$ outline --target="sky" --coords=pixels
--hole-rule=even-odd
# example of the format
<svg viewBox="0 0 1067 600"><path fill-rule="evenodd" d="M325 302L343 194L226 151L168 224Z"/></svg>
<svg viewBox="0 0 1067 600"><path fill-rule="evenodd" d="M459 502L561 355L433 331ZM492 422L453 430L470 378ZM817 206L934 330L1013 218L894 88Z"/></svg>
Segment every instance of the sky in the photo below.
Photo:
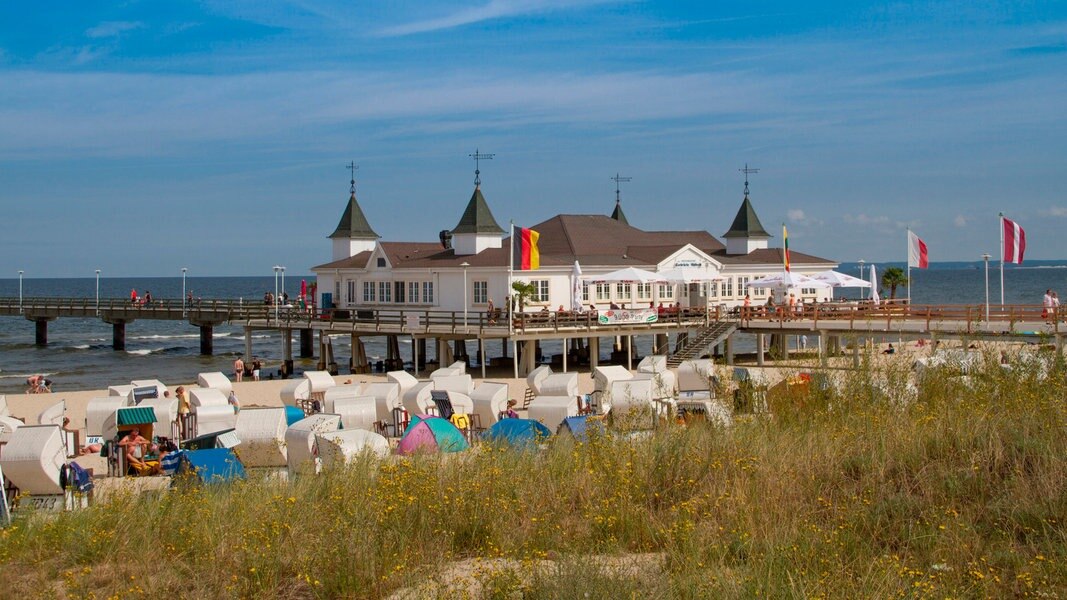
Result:
<svg viewBox="0 0 1067 600"><path fill-rule="evenodd" d="M907 227L926 241L932 261L971 260L999 252L998 212L1026 228L1028 259L1067 259L1067 33L1067 2L698 2L578 0L366 1L129 1L0 3L0 203L7 226L0 238L0 277L63 277L180 275L269 275L279 263L294 275L331 259L330 235L348 201L350 160L357 164L357 197L373 228L387 241L435 241L439 230L455 228L473 189L475 150L496 155L481 164L482 189L498 222L529 226L558 214L610 214L615 205L615 174L633 179L621 184L622 205L632 225L649 230L706 230L721 237L741 202L746 163L755 210L779 247L782 223L788 224L790 249L841 261L905 261Z"/></svg>

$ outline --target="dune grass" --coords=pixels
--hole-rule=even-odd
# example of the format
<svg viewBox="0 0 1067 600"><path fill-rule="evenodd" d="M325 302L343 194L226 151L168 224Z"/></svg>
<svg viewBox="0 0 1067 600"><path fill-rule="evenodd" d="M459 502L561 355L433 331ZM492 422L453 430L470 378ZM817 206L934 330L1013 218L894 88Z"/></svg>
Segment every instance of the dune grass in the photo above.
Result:
<svg viewBox="0 0 1067 600"><path fill-rule="evenodd" d="M256 478L230 485L198 487L185 483L162 495L119 498L87 510L55 516L22 517L0 534L0 588L6 597L115 597L326 598L345 597L624 598L790 597L819 598L1067 597L1067 387L1062 364L1045 374L1021 364L1008 373L990 360L983 372L964 379L941 373L908 387L907 364L861 369L844 376L836 390L772 400L772 414L739 418L731 428L663 426L648 438L627 439L609 434L581 444L562 438L540 453L483 446L462 455L359 461L344 469L283 483Z"/></svg>

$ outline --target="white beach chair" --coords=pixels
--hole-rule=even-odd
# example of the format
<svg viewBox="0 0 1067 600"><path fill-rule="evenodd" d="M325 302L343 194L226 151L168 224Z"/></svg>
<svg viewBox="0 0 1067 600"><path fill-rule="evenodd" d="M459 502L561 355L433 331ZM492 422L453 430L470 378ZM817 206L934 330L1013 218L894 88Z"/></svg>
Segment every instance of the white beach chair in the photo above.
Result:
<svg viewBox="0 0 1067 600"><path fill-rule="evenodd" d="M597 367L594 370L594 391L592 396L595 411L600 414L607 414L612 408L612 386L615 381L626 381L632 379L633 375L625 367L614 365L609 366Z"/></svg>
<svg viewBox="0 0 1067 600"><path fill-rule="evenodd" d="M327 412L331 414L338 414L341 418L342 425L345 430L354 429L362 429L370 431L374 431L377 419L376 402L374 396L353 396L355 397L336 398Z"/></svg>
<svg viewBox="0 0 1067 600"><path fill-rule="evenodd" d="M5 395L0 395L0 417L5 417L10 416L10 412L7 400Z"/></svg>
<svg viewBox="0 0 1067 600"><path fill-rule="evenodd" d="M113 417L117 409L128 405L128 400L126 396L108 396L92 398L88 403L86 409L86 436L103 436L105 432L104 424L111 416L113 422Z"/></svg>
<svg viewBox="0 0 1067 600"><path fill-rule="evenodd" d="M206 372L198 374L197 381L197 387L217 389L228 396L232 389L232 383L224 373L220 372Z"/></svg>
<svg viewBox="0 0 1067 600"><path fill-rule="evenodd" d="M22 421L10 416L0 416L0 444L5 444L10 441L11 434L17 429L25 425Z"/></svg>
<svg viewBox="0 0 1067 600"><path fill-rule="evenodd" d="M348 429L317 434L316 439L319 457L323 468L342 466L351 459L358 456L363 452L369 452L380 458L387 457L390 453L390 445L386 438L376 433L361 429Z"/></svg>
<svg viewBox="0 0 1067 600"><path fill-rule="evenodd" d="M465 374L461 375L456 375L441 377L432 380L435 390L454 391L468 395L474 390L473 380L470 375Z"/></svg>
<svg viewBox="0 0 1067 600"><path fill-rule="evenodd" d="M157 398L163 398L168 388L164 383L155 379L150 380L135 380L131 381L131 384L135 389L151 387L155 388ZM135 400L131 394L130 401ZM130 393L132 394L132 389Z"/></svg>
<svg viewBox="0 0 1067 600"><path fill-rule="evenodd" d="M65 400L61 400L51 405L46 408L38 415L37 420L38 424L43 425L51 425L62 426L66 411L66 405Z"/></svg>
<svg viewBox="0 0 1067 600"><path fill-rule="evenodd" d="M578 416L578 406L576 397L560 396L536 396L528 408L528 419L539 421L552 431L556 431L566 417Z"/></svg>
<svg viewBox="0 0 1067 600"><path fill-rule="evenodd" d="M401 396L409 389L420 381L408 372L400 370L402 371L391 371L386 373L387 381L391 383L396 383L399 387L399 392Z"/></svg>
<svg viewBox="0 0 1067 600"><path fill-rule="evenodd" d="M196 435L200 436L232 429L236 427L237 417L233 407L227 404L223 405L204 405L197 407L194 411L196 415Z"/></svg>
<svg viewBox="0 0 1067 600"><path fill-rule="evenodd" d="M401 384L392 382L369 383L363 390L363 395L375 397L375 401L377 421L389 426L395 426L395 411L403 406L402 401Z"/></svg>
<svg viewBox="0 0 1067 600"><path fill-rule="evenodd" d="M579 384L578 383L578 372L571 372L567 373L553 373L542 379L539 384L538 395L551 396L568 396L574 398L578 395Z"/></svg>
<svg viewBox="0 0 1067 600"><path fill-rule="evenodd" d="M279 393L281 402L286 406L290 406L302 408L305 402L311 399L311 383L306 379L295 379L285 383L282 387Z"/></svg>
<svg viewBox="0 0 1067 600"><path fill-rule="evenodd" d="M319 413L310 416L289 426L285 433L285 442L287 449L287 462L290 476L300 473L316 473L319 468L315 459L316 454L315 447L316 435L338 430L341 423L341 416Z"/></svg>
<svg viewBox="0 0 1067 600"><path fill-rule="evenodd" d="M187 392L193 412L197 412L198 407L221 406L229 406L228 397L219 390L210 388L190 388Z"/></svg>
<svg viewBox="0 0 1067 600"><path fill-rule="evenodd" d="M238 412L235 433L241 442L238 452L241 463L246 467L284 467L288 465L285 438L287 424L284 408L247 408Z"/></svg>
<svg viewBox="0 0 1067 600"><path fill-rule="evenodd" d="M643 358L639 363L636 370L640 373L660 373L668 370L667 363L667 357L664 355L651 355Z"/></svg>
<svg viewBox="0 0 1067 600"><path fill-rule="evenodd" d="M489 428L499 420L499 415L506 410L509 392L509 388L506 383L490 382L483 382L478 385L470 396L474 407L473 412L478 418L482 428Z"/></svg>
<svg viewBox="0 0 1067 600"><path fill-rule="evenodd" d="M129 395L136 386L130 385L116 385L108 387L108 394L112 396L117 396L128 397Z"/></svg>
<svg viewBox="0 0 1067 600"><path fill-rule="evenodd" d="M158 436L167 437L174 440L179 440L177 425L178 409L178 400L175 398L161 398L149 399L143 400L139 406L151 408L154 410L156 420L155 433Z"/></svg>
<svg viewBox="0 0 1067 600"><path fill-rule="evenodd" d="M708 359L682 361L678 368L677 386L681 395L688 399L699 400L705 397L709 398L714 396L712 382L713 382L714 368L712 361Z"/></svg>
<svg viewBox="0 0 1067 600"><path fill-rule="evenodd" d="M431 398L431 393L434 389L434 381L421 381L406 392L403 397L403 408L411 415L426 414L427 408L434 405Z"/></svg>
<svg viewBox="0 0 1067 600"><path fill-rule="evenodd" d="M0 455L0 465L6 478L19 488L20 493L26 495L54 495L63 494L64 490L60 484L60 472L65 463L64 444L60 427L56 425L23 425L14 430Z"/></svg>

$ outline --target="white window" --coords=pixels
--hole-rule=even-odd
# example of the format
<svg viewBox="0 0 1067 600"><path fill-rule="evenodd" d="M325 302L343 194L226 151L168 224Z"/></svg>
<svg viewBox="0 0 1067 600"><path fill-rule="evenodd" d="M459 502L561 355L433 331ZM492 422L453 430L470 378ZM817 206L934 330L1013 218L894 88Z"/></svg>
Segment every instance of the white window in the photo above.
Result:
<svg viewBox="0 0 1067 600"><path fill-rule="evenodd" d="M743 297L745 295L751 293L748 289L748 284L750 280L750 277L738 277L738 295Z"/></svg>
<svg viewBox="0 0 1067 600"><path fill-rule="evenodd" d="M588 302L590 297L589 292L589 284L582 284L582 298L583 302Z"/></svg>
<svg viewBox="0 0 1067 600"><path fill-rule="evenodd" d="M652 297L652 283L643 283L637 285L637 300L650 300Z"/></svg>
<svg viewBox="0 0 1067 600"><path fill-rule="evenodd" d="M355 303L356 293L356 282L353 280L348 280L346 288L347 293L346 296L346 303L350 305L351 304Z"/></svg>
<svg viewBox="0 0 1067 600"><path fill-rule="evenodd" d="M378 292L379 290L379 302L384 303L392 302L392 292L391 294L392 287L391 282L383 281L379 283Z"/></svg>
<svg viewBox="0 0 1067 600"><path fill-rule="evenodd" d="M610 301L610 284L604 283L596 283L596 297L597 301Z"/></svg>
<svg viewBox="0 0 1067 600"><path fill-rule="evenodd" d="M702 284L706 290L705 295L710 298L718 298L718 285L714 283L708 283L706 284Z"/></svg>
<svg viewBox="0 0 1067 600"><path fill-rule="evenodd" d="M376 298L375 293L376 285L375 287L375 282L369 281L363 281L363 303L374 303Z"/></svg>
<svg viewBox="0 0 1067 600"><path fill-rule="evenodd" d="M734 279L731 277L727 277L724 282L725 290L723 294L726 297L732 297L734 294Z"/></svg>
<svg viewBox="0 0 1067 600"><path fill-rule="evenodd" d="M670 299L674 298L674 286L670 284L658 284L658 298L663 299Z"/></svg>
<svg viewBox="0 0 1067 600"><path fill-rule="evenodd" d="M394 282L395 296L395 303L405 303L405 293L406 287L405 282L399 281Z"/></svg>
<svg viewBox="0 0 1067 600"><path fill-rule="evenodd" d="M816 289L814 288L802 288L801 293L803 295L815 295L816 293Z"/></svg>
<svg viewBox="0 0 1067 600"><path fill-rule="evenodd" d="M487 281L473 281L473 302L476 304L484 304L488 302Z"/></svg>
<svg viewBox="0 0 1067 600"><path fill-rule="evenodd" d="M549 301L549 284L548 280L534 280L530 282L535 287L535 292L531 300L538 303L545 303Z"/></svg>
<svg viewBox="0 0 1067 600"><path fill-rule="evenodd" d="M432 304L434 301L434 286L432 281L423 282L423 290L422 299L423 303L428 304Z"/></svg>
<svg viewBox="0 0 1067 600"><path fill-rule="evenodd" d="M616 285L616 297L621 300L630 300L632 296L632 288L630 283L620 283Z"/></svg>
<svg viewBox="0 0 1067 600"><path fill-rule="evenodd" d="M408 282L408 303L414 304L419 302L419 282Z"/></svg>

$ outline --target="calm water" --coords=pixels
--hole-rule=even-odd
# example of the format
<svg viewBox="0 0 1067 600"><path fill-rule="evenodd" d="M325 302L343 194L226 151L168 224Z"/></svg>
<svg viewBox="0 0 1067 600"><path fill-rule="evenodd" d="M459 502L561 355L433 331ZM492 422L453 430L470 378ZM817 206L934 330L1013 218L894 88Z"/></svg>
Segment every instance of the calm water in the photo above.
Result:
<svg viewBox="0 0 1067 600"><path fill-rule="evenodd" d="M111 348L111 327L97 319L60 319L49 323L49 347L35 347L33 323L17 317L0 317L0 393L22 393L27 375L45 372L55 383L55 391L101 388L142 378L157 378L169 384L194 381L197 373L205 371L230 372L234 357L243 352L243 332L240 327L223 325L214 329L214 357L199 356L199 329L186 323L144 320L127 324L127 351L115 353ZM980 263L972 264L940 264L926 271L913 270L912 298L915 304L978 303L984 302L984 272ZM1067 294L1067 268L1062 261L1048 261L1029 267L1006 270L1006 302L1016 304L1039 304L1044 290L1050 288ZM274 277L189 277L186 288L201 298L242 298L251 302L261 302L264 292L274 290ZM101 297L128 297L131 288L136 288L141 295L150 290L154 298L181 298L182 280L178 278L101 278ZM77 279L24 279L23 291L26 296L95 297L95 278ZM253 350L274 371L282 358L281 336L267 332L256 332L253 337ZM351 354L348 336L335 336L333 343L338 362L345 366ZM384 338L367 338L364 345L372 362L385 357ZM0 296L18 297L18 280L0 280ZM999 302L999 271L990 266L990 293L992 302ZM301 277L288 276L285 283L290 297L298 295ZM636 338L638 354L649 353L649 335ZM410 362L411 352L410 339L401 339L401 354ZM297 360L296 370L314 368L314 359ZM858 264L842 264L841 271L858 276ZM559 345L544 344L545 356L560 352ZM600 345L605 359L611 348L607 339ZM490 345L490 355L499 355L500 345L496 343ZM843 290L845 296L858 297L858 290ZM737 351L744 352L748 344L740 343ZM428 350L433 358L433 344L428 344ZM467 346L473 356L477 346ZM294 352L299 343L294 334Z"/></svg>

